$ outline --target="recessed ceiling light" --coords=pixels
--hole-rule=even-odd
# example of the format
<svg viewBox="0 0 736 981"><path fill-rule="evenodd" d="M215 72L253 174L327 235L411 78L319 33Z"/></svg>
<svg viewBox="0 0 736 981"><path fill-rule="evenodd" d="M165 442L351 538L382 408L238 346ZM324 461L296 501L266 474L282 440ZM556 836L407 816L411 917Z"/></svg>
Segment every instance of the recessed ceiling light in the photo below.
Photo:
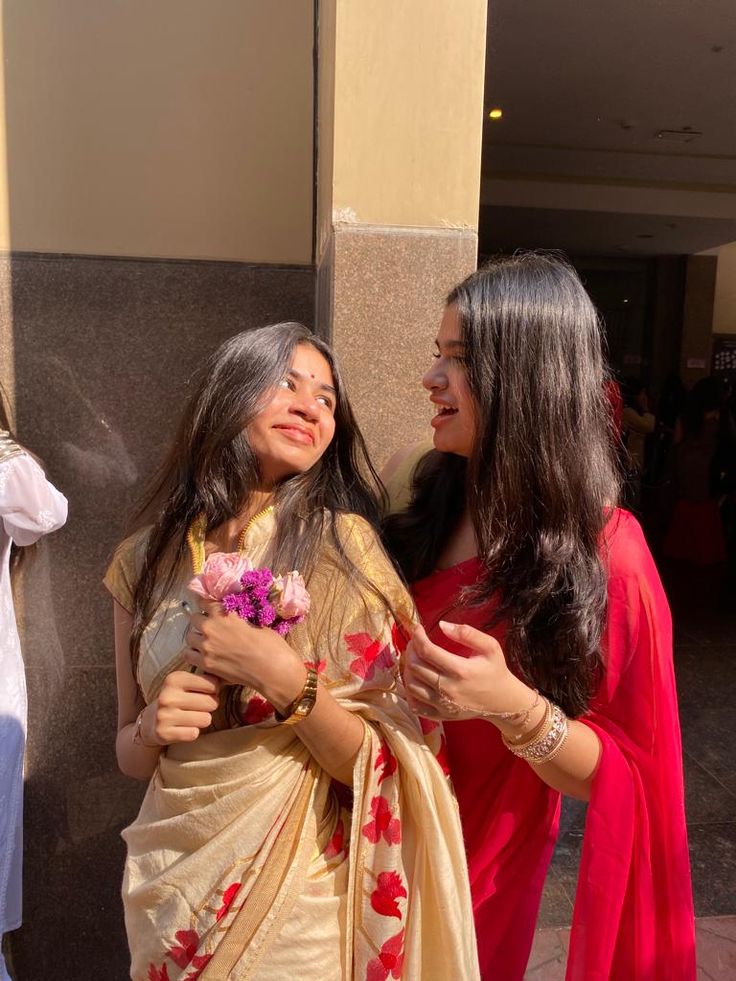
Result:
<svg viewBox="0 0 736 981"><path fill-rule="evenodd" d="M491 120L500 120L503 116L503 110L500 108L493 108L489 111L488 115Z"/></svg>
<svg viewBox="0 0 736 981"><path fill-rule="evenodd" d="M624 304L628 304L629 302L628 298L624 298L623 301Z"/></svg>

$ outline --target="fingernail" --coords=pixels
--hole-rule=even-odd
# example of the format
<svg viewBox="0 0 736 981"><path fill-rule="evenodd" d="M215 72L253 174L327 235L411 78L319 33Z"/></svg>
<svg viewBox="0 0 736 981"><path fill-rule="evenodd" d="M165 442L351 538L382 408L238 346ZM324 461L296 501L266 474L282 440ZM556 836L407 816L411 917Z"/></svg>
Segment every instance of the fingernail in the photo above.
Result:
<svg viewBox="0 0 736 981"><path fill-rule="evenodd" d="M440 628L445 632L453 633L459 625L457 624L441 620L440 619L439 624Z"/></svg>

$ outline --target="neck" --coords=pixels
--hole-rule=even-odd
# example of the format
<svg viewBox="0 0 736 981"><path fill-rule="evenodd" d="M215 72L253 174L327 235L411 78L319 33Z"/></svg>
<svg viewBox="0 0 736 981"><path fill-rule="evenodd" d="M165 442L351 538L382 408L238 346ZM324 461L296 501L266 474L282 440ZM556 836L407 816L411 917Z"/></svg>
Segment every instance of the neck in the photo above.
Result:
<svg viewBox="0 0 736 981"><path fill-rule="evenodd" d="M256 490L251 495L248 503L237 516L233 517L216 528L207 531L207 540L216 545L220 551L232 551L236 549L239 537L243 530L254 517L273 503L273 492L269 490Z"/></svg>

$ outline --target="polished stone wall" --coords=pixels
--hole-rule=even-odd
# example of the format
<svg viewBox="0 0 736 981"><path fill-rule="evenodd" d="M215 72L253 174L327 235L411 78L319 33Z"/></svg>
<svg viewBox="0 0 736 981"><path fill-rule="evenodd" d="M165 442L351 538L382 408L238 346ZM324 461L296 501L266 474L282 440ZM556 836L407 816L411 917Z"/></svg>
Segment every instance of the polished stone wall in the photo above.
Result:
<svg viewBox="0 0 736 981"><path fill-rule="evenodd" d="M380 467L400 447L431 438L431 408L420 380L429 367L446 297L451 288L477 268L477 233L468 229L412 228L343 224L334 227L318 273L318 329L329 337L341 362L347 388L374 462Z"/></svg>
<svg viewBox="0 0 736 981"><path fill-rule="evenodd" d="M243 329L290 318L313 324L314 278L311 268L260 266L232 263L21 255L0 259L0 380L14 388L18 436L44 460L49 475L71 502L68 525L42 545L25 577L19 603L29 692L30 724L26 786L24 926L9 937L10 957L18 981L77 981L85 976L124 981L128 965L119 894L124 851L118 832L135 814L144 788L118 773L114 753L116 714L111 602L100 582L114 546L123 533L126 513L168 444L191 375L205 354L223 339Z"/></svg>

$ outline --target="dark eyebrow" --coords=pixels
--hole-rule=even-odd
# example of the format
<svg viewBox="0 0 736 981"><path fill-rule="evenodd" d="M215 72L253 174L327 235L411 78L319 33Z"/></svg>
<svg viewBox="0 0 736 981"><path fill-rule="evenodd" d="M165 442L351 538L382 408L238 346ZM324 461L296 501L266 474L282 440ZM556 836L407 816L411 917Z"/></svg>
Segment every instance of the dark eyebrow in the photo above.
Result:
<svg viewBox="0 0 736 981"><path fill-rule="evenodd" d="M306 380L310 377L290 367L288 374L299 380ZM337 396L337 392L335 388L326 384L320 383L319 387L320 390L328 392L336 398Z"/></svg>

